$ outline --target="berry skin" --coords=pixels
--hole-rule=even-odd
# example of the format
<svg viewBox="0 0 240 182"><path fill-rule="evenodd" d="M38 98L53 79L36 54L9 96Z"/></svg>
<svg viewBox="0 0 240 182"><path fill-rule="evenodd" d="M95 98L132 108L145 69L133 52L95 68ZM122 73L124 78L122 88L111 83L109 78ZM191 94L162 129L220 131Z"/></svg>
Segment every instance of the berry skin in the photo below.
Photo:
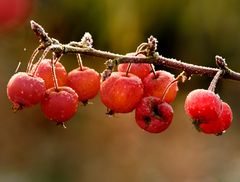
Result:
<svg viewBox="0 0 240 182"><path fill-rule="evenodd" d="M159 133L167 129L171 123L173 118L173 110L170 104L161 101L161 99L153 96L148 96L150 97L144 97L137 106L135 112L135 119L138 125L143 129L151 133Z"/></svg>
<svg viewBox="0 0 240 182"><path fill-rule="evenodd" d="M101 84L100 91L101 100L107 108L109 108L112 112L121 113L127 113L132 111L136 106L142 97L143 95L143 87L142 82L140 78L130 73L126 76L126 72L113 72L110 77L109 77Z"/></svg>
<svg viewBox="0 0 240 182"><path fill-rule="evenodd" d="M144 96L155 96L161 99L162 99L164 93L167 87L171 82L175 80L174 75L166 71L160 70L155 72L155 76L154 73L150 73L147 77L145 77L143 81L144 89ZM177 82L176 82L171 85L163 99L164 102L170 103L174 101L176 97L178 89Z"/></svg>
<svg viewBox="0 0 240 182"><path fill-rule="evenodd" d="M222 111L222 102L219 97L218 95L217 95L213 92L209 90L200 89L196 89L196 90L191 91L186 98L185 103L185 110L189 117L194 120L202 122L214 121L214 120L218 119L219 116Z"/></svg>
<svg viewBox="0 0 240 182"><path fill-rule="evenodd" d="M94 98L98 93L100 88L100 74L93 69L91 69L87 67L83 67L82 70L79 68L75 69L68 73L67 85L75 90L78 95L80 101L84 103L85 103L90 99Z"/></svg>
<svg viewBox="0 0 240 182"><path fill-rule="evenodd" d="M47 89L54 87L54 84L52 70L51 59L43 59L39 65L36 71L35 76L41 77L45 82L46 88ZM59 62L58 61L55 65L55 70L58 83L58 86L64 86L66 84L67 80L67 73L64 66ZM34 65L33 70L35 70L35 66Z"/></svg>
<svg viewBox="0 0 240 182"><path fill-rule="evenodd" d="M137 76L141 79L143 80L151 71L152 69L150 65L151 64L145 63L131 63L131 67L130 68L129 73L131 73ZM121 72L126 72L128 67L129 63L123 63L118 65L118 71ZM135 56L136 53L129 53L127 54L125 55L127 56ZM146 57L142 54L138 54L137 57L141 57L143 58Z"/></svg>
<svg viewBox="0 0 240 182"><path fill-rule="evenodd" d="M42 111L49 120L52 120L58 123L62 123L67 121L73 117L77 111L78 105L78 97L75 91L69 87L63 86L64 87L59 87L57 91L55 88L51 88L47 90L46 91L44 98L41 103L41 109Z"/></svg>
<svg viewBox="0 0 240 182"><path fill-rule="evenodd" d="M219 118L214 121L212 121L208 123L200 123L199 126L199 130L204 133L208 134L212 134L219 135L221 134L229 128L232 122L232 111L230 107L227 103L223 102L222 103L222 111L220 115L219 114Z"/></svg>
<svg viewBox="0 0 240 182"><path fill-rule="evenodd" d="M30 106L38 104L43 98L45 93L46 87L45 89L45 84L42 78L36 77L34 77L24 72L21 72L14 74L10 79L7 85L7 94L9 99L13 104L13 109L15 110L19 110L23 108L24 107L30 107Z"/></svg>

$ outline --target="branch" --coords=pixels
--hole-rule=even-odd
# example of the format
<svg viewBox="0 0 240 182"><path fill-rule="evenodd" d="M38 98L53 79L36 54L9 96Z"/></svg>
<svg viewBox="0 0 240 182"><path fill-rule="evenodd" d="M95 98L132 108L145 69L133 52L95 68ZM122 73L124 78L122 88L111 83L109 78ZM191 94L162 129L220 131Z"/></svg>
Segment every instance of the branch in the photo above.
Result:
<svg viewBox="0 0 240 182"><path fill-rule="evenodd" d="M217 72L221 70L221 68L216 68L201 66L183 62L172 58L166 58L158 54L153 47L153 45L156 46L157 40L151 36L148 40L153 42L144 43L139 46L145 45L148 56L146 58L138 57L127 56L99 50L92 48L92 46L87 44L83 41L79 42L71 42L68 44L63 44L59 43L56 39L50 38L41 25L40 25L33 21L30 22L32 29L40 40L41 45L38 50L47 48L56 53L63 54L67 54L71 53L76 54L81 54L96 57L107 59L111 59L116 60L117 64L126 63L150 63L178 70L185 71L188 76L195 75L214 77ZM232 70L227 67L223 78L240 81L240 73ZM226 62L223 58L219 56L215 57L217 63L220 60ZM84 38L81 40L85 40Z"/></svg>

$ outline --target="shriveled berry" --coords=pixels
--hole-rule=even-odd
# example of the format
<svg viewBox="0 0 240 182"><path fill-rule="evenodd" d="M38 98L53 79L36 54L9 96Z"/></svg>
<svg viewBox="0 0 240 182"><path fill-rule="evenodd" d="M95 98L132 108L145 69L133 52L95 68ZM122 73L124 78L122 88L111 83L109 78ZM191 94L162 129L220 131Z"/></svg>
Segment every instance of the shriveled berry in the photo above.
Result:
<svg viewBox="0 0 240 182"><path fill-rule="evenodd" d="M144 96L155 96L162 99L162 98L165 93L166 88L170 85L169 84L175 80L174 75L166 71L160 70L159 70L154 73L150 73L147 77L145 77L143 81L144 89ZM177 82L176 82L172 84L167 91L165 96L164 97L163 101L170 103L174 101L176 97L178 89Z"/></svg>
<svg viewBox="0 0 240 182"><path fill-rule="evenodd" d="M126 72L113 72L110 77L109 77L101 84L100 91L101 100L105 105L107 107L113 112L120 113L124 113L131 112L136 106L138 102L139 102L143 95L143 87L142 82L140 78L130 73L126 76Z"/></svg>
<svg viewBox="0 0 240 182"><path fill-rule="evenodd" d="M51 59L43 59L39 65L36 71L35 76L41 77L41 78L45 81L46 89L54 87L54 82L52 70ZM56 62L54 66L55 68L56 76L58 84L58 86L63 86L66 84L67 80L67 71L66 71L64 66L59 62ZM35 64L34 67L36 66Z"/></svg>
<svg viewBox="0 0 240 182"><path fill-rule="evenodd" d="M42 78L36 77L34 77L24 72L20 72L15 74L14 74L9 81L7 85L7 94L9 99L13 104L13 108L14 110L18 110L24 107L30 107L30 106L38 104L43 98L45 93L46 87L45 89L45 84Z"/></svg>
<svg viewBox="0 0 240 182"><path fill-rule="evenodd" d="M200 131L207 134L213 134L217 135L221 134L229 128L232 122L232 111L230 107L227 103L223 102L222 103L222 110L221 114L220 114L218 119L205 123L200 123L199 126Z"/></svg>
<svg viewBox="0 0 240 182"><path fill-rule="evenodd" d="M172 107L168 103L164 102L161 101L161 99L153 96L148 96L150 97L144 97L137 106L135 112L135 118L136 122L139 126L140 127L145 130L152 133L159 133L167 129L171 123L173 118L173 111Z"/></svg>
<svg viewBox="0 0 240 182"><path fill-rule="evenodd" d="M98 94L100 87L100 74L93 69L91 69L87 67L82 67L82 69L79 68L75 69L68 73L67 85L75 90L78 95L80 101L84 103L93 98Z"/></svg>
<svg viewBox="0 0 240 182"><path fill-rule="evenodd" d="M131 73L137 76L143 80L151 71L152 69L149 63L131 63L131 66L129 70L129 73ZM129 65L129 63L123 63L118 65L118 71L121 72L126 72ZM129 53L127 54L125 55L127 56L135 56L136 53ZM135 57L139 57L144 58L147 57L142 54L139 54Z"/></svg>
<svg viewBox="0 0 240 182"><path fill-rule="evenodd" d="M42 99L41 105L41 109L42 111L48 119L54 121L58 123L62 123L67 121L73 117L77 111L78 105L78 96L74 90L69 87L63 86L64 87L60 87L56 90L55 88L51 88L47 90L43 100Z"/></svg>
<svg viewBox="0 0 240 182"><path fill-rule="evenodd" d="M185 110L189 117L194 120L202 122L214 121L214 120L218 119L219 116L222 111L222 102L218 95L213 92L209 90L200 89L196 89L196 90L191 91L186 98L185 103Z"/></svg>

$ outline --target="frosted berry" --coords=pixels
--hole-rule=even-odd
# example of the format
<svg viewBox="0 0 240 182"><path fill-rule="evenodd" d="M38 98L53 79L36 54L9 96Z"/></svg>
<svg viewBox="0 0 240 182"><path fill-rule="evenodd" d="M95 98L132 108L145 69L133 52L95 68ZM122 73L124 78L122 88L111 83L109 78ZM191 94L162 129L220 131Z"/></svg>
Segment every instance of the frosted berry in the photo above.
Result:
<svg viewBox="0 0 240 182"><path fill-rule="evenodd" d="M222 103L222 111L220 115L219 114L219 118L213 121L205 123L205 122L199 124L199 130L204 133L209 134L213 134L217 135L221 134L229 128L232 122L232 111L230 107L227 103L223 102Z"/></svg>
<svg viewBox="0 0 240 182"><path fill-rule="evenodd" d="M131 63L131 67L130 68L129 73L131 73L137 76L143 80L151 71L152 69L149 63ZM118 71L121 72L126 72L128 67L129 63L123 63L118 65ZM127 56L135 56L136 53L129 53L127 54L125 55ZM137 57L143 57L141 58L147 57L142 54L138 54Z"/></svg>
<svg viewBox="0 0 240 182"><path fill-rule="evenodd" d="M174 75L166 71L160 70L154 73L150 73L147 77L145 77L143 81L144 89L144 96L155 96L162 99L163 96L166 89L171 82L175 80ZM174 82L169 88L165 96L164 97L163 101L170 103L174 101L176 97L178 89L177 82Z"/></svg>
<svg viewBox="0 0 240 182"><path fill-rule="evenodd" d="M63 86L64 87L60 87L56 90L55 88L51 88L47 90L43 100L42 99L41 105L41 109L42 111L48 119L54 121L58 123L62 123L67 121L71 119L75 114L77 112L78 104L78 96L74 90L69 87Z"/></svg>
<svg viewBox="0 0 240 182"><path fill-rule="evenodd" d="M222 111L222 102L218 95L213 92L209 90L200 89L196 89L196 90L191 91L186 98L185 103L185 110L189 117L193 119L194 120L200 121L202 122L213 121L217 119Z"/></svg>
<svg viewBox="0 0 240 182"><path fill-rule="evenodd" d="M140 78L130 73L126 76L126 72L113 72L109 78L108 78L101 84L100 91L101 100L105 105L108 108L113 112L120 113L124 113L131 112L136 106L142 97L143 95L143 87L142 82Z"/></svg>
<svg viewBox="0 0 240 182"><path fill-rule="evenodd" d="M93 69L91 69L87 67L82 67L82 69L79 68L75 69L68 73L67 84L67 85L75 90L78 95L80 101L84 103L85 103L90 99L94 98L98 93L100 88L100 74Z"/></svg>
<svg viewBox="0 0 240 182"><path fill-rule="evenodd" d="M150 97L144 97L137 106L135 112L135 119L137 124L143 129L149 132L154 133L159 133L167 129L171 123L173 118L173 111L172 107L168 103L164 102L161 101L161 99L153 96L148 96Z"/></svg>
<svg viewBox="0 0 240 182"><path fill-rule="evenodd" d="M51 60L49 59L43 59L39 65L36 71L35 76L41 77L45 82L46 87L47 89L50 88L54 87L53 75L52 70ZM67 73L64 66L59 62L56 62L55 67L56 76L58 84L58 86L64 86L66 84L67 78ZM33 69L34 71L34 67L37 65L34 65Z"/></svg>
<svg viewBox="0 0 240 182"><path fill-rule="evenodd" d="M14 110L18 110L24 107L30 107L30 106L38 104L43 98L46 90L45 85L43 79L38 77L34 77L24 72L20 72L15 74L14 74L9 81L7 85L7 94L9 99L13 104L13 108Z"/></svg>

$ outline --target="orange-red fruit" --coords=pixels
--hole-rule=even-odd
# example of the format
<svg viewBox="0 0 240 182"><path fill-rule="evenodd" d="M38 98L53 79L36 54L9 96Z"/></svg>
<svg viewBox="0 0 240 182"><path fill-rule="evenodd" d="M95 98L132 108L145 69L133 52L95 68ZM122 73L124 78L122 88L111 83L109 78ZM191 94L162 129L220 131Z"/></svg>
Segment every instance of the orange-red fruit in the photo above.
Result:
<svg viewBox="0 0 240 182"><path fill-rule="evenodd" d="M191 91L186 98L185 103L185 110L186 112L193 120L203 122L213 121L219 118L219 116L222 111L222 102L217 94L209 90L200 89L196 89L196 90Z"/></svg>
<svg viewBox="0 0 240 182"><path fill-rule="evenodd" d="M55 88L51 88L46 91L44 98L41 103L41 109L42 111L48 119L59 123L62 123L67 121L73 117L77 111L78 105L78 96L74 90L69 87L63 86L64 87L59 87L57 91Z"/></svg>
<svg viewBox="0 0 240 182"><path fill-rule="evenodd" d="M7 94L9 99L13 104L15 109L17 110L22 108L23 107L30 107L30 106L38 104L43 98L46 90L44 82L42 78L36 77L31 76L24 72L20 72L15 74L14 74L9 81L7 85Z"/></svg>
<svg viewBox="0 0 240 182"><path fill-rule="evenodd" d="M174 75L166 71L160 70L154 73L150 73L147 77L145 77L143 81L144 89L144 96L154 96L160 98L161 100L167 87L171 82L175 80ZM170 103L174 101L176 97L178 89L177 82L174 82L169 88L163 100L165 102Z"/></svg>
<svg viewBox="0 0 240 182"><path fill-rule="evenodd" d="M67 85L75 90L78 95L80 101L85 102L90 99L94 98L97 95L100 88L100 74L93 69L91 69L87 67L83 67L82 70L79 68L75 69L68 73L67 84Z"/></svg>
<svg viewBox="0 0 240 182"><path fill-rule="evenodd" d="M43 59L39 65L39 67L37 68L35 76L41 77L45 82L46 87L47 89L50 88L54 87L54 84L52 70L51 59ZM58 86L64 86L66 84L67 78L67 73L64 66L59 62L56 62L55 66L55 70L58 84ZM33 68L33 69L34 70L36 68ZM36 65L33 66L35 67Z"/></svg>
<svg viewBox="0 0 240 182"><path fill-rule="evenodd" d="M130 73L126 76L126 73L122 72L113 72L110 77L105 80L101 85L100 90L100 94L102 102L113 112L120 113L124 113L131 112L136 106L142 97L143 95L143 87L142 82L140 78Z"/></svg>
<svg viewBox="0 0 240 182"><path fill-rule="evenodd" d="M214 134L216 135L221 134L229 128L232 122L232 111L230 107L227 103L223 102L222 103L222 111L220 115L219 114L219 118L213 121L211 121L207 123L200 123L199 126L200 131L207 134Z"/></svg>
<svg viewBox="0 0 240 182"><path fill-rule="evenodd" d="M152 69L149 63L132 63L130 68L129 73L131 73L137 76L143 80L151 71ZM121 72L126 72L128 67L129 63L123 63L118 65L118 71ZM136 53L129 53L127 54L125 55L127 56L135 56ZM146 57L142 54L139 54L135 57L139 57L143 58Z"/></svg>
<svg viewBox="0 0 240 182"><path fill-rule="evenodd" d="M144 97L137 106L135 112L135 119L137 124L143 129L151 133L159 133L167 129L171 123L173 118L173 110L170 104L161 101L161 99L153 96L148 96L150 97Z"/></svg>

